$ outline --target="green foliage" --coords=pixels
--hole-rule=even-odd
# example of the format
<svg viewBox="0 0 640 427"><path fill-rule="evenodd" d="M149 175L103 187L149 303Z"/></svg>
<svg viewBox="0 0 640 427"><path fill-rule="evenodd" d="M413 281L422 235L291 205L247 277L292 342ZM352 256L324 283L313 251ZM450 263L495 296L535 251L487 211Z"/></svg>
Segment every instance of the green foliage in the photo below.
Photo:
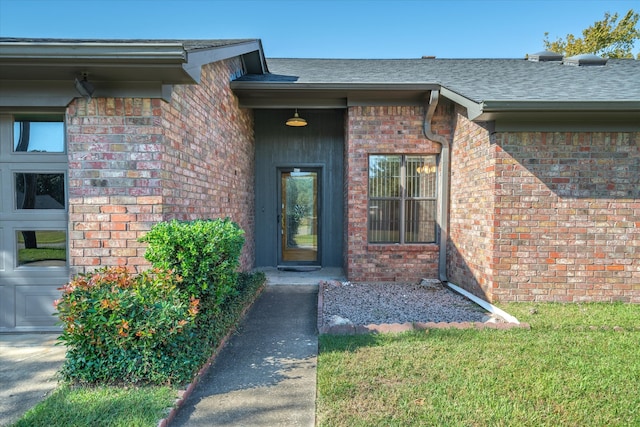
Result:
<svg viewBox="0 0 640 427"><path fill-rule="evenodd" d="M236 294L225 301L214 314L203 314L202 303L178 288L179 278L175 275L158 270L135 275L120 267L108 267L89 274L79 275L62 289L62 298L56 302L57 314L63 327L59 342L67 346L67 355L61 373L65 381L82 384L183 384L190 381L223 337L236 326L245 307L251 303L266 279L263 273L237 275Z"/></svg>
<svg viewBox="0 0 640 427"><path fill-rule="evenodd" d="M192 334L199 307L199 300L189 297L177 287L179 280L176 276L158 269L135 276L122 267L108 267L89 274L82 274L63 287L61 299L56 302L57 314L64 329L59 341L67 346L67 356L61 373L66 380L82 383L169 383L188 379L194 368L182 356Z"/></svg>
<svg viewBox="0 0 640 427"><path fill-rule="evenodd" d="M154 264L154 269L135 276L122 267L103 268L92 273L79 275L62 289L63 293L57 304L57 313L63 326L63 333L59 339L67 348L67 357L62 370L62 377L74 383L103 384L181 384L189 381L210 355L219 342L237 323L245 306L251 301L265 280L264 274L238 273L240 251L244 242L243 231L232 221L225 219L203 221L159 223L141 240L149 244L145 257Z"/></svg>
<svg viewBox="0 0 640 427"><path fill-rule="evenodd" d="M210 300L213 306L221 306L228 297L234 296L241 250L244 243L244 232L238 225L228 219L184 221L175 220L156 224L140 241L149 243L144 257L158 268L171 270L182 277L182 288L195 298Z"/></svg>
<svg viewBox="0 0 640 427"><path fill-rule="evenodd" d="M549 33L545 33L544 45L545 49L568 56L589 53L596 54L610 58L633 58L632 50L636 41L640 39L640 30L637 26L640 15L631 10L618 22L618 14L605 13L604 19L596 22L591 26L582 31L583 38L568 34L564 40L559 38L553 42L548 39Z"/></svg>

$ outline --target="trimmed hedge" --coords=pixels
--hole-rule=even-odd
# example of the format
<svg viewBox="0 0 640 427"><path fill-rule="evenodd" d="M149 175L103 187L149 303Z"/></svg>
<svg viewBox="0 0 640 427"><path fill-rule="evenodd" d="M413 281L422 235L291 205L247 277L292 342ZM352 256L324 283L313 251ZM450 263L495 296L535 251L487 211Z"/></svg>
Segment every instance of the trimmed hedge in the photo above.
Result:
<svg viewBox="0 0 640 427"><path fill-rule="evenodd" d="M102 268L92 273L79 275L62 288L62 298L56 302L57 314L63 327L59 341L67 346L67 356L61 372L64 379L73 383L103 384L183 384L189 381L210 355L219 342L239 321L242 311L256 296L265 281L264 273L249 274L238 272L239 257L244 240L243 231L232 221L225 219L201 221L159 223L141 240L150 243L146 256L154 265L153 269L136 276L122 267Z"/></svg>
<svg viewBox="0 0 640 427"><path fill-rule="evenodd" d="M225 219L185 221L174 220L157 224L139 241L149 243L144 257L155 267L172 271L182 277L181 287L194 298L210 300L212 306L220 306L228 298L236 294L237 271L239 267L239 259L244 241L244 231L228 218Z"/></svg>

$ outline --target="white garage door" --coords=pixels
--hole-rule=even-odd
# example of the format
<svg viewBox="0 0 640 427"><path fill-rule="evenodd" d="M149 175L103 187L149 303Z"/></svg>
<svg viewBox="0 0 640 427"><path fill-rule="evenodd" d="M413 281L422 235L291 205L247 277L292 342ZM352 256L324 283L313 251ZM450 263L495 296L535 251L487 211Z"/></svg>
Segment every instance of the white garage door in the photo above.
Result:
<svg viewBox="0 0 640 427"><path fill-rule="evenodd" d="M0 255L0 331L20 331L49 330L56 329L53 302L60 294L59 288L69 279L68 254L68 223L67 172L68 168L63 114L41 114L40 113L0 114Z"/></svg>

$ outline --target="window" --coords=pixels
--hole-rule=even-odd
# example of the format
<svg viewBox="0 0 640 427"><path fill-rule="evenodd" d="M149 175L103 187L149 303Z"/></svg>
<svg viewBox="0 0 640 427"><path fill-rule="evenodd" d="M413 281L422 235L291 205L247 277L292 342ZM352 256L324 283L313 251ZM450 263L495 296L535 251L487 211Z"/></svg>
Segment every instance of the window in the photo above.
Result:
<svg viewBox="0 0 640 427"><path fill-rule="evenodd" d="M64 115L52 113L26 113L0 114L0 193L3 197L0 201L0 251L5 259L4 267L8 274L18 268L23 276L28 266L30 270L55 269L66 271L68 254L67 227L68 223L67 180L68 161L66 152ZM40 283L35 278L31 278L29 283Z"/></svg>
<svg viewBox="0 0 640 427"><path fill-rule="evenodd" d="M64 124L59 118L43 116L23 115L19 115L15 117L13 134L14 138L13 151L17 153L22 153L26 152L35 153L64 153Z"/></svg>
<svg viewBox="0 0 640 427"><path fill-rule="evenodd" d="M436 155L370 155L369 161L368 239L370 243L432 243L436 241L436 219L437 199L436 194L437 174Z"/></svg>
<svg viewBox="0 0 640 427"><path fill-rule="evenodd" d="M63 173L50 174L30 173L24 173L20 172L14 174L15 178L15 187L16 209L65 209L65 181Z"/></svg>
<svg viewBox="0 0 640 427"><path fill-rule="evenodd" d="M18 230L16 233L16 242L17 266L66 266L67 256L67 236L66 230Z"/></svg>

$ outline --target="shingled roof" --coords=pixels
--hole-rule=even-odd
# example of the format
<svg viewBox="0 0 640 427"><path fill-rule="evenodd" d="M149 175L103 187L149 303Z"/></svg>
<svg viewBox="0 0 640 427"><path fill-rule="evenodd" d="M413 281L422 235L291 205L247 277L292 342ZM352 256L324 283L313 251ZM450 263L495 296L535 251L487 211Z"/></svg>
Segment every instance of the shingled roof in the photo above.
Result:
<svg viewBox="0 0 640 427"><path fill-rule="evenodd" d="M604 65L569 65L568 61L540 61L521 59L342 59L267 58L270 73L245 75L233 82L232 87L246 107L261 108L271 100L271 106L291 107L304 105L310 107L360 105L368 100L400 104L424 102L425 94L434 89L440 90L442 95L466 107L470 118L476 120L494 120L498 114L521 114L519 120L532 112L548 114L554 112L598 114L599 120L609 120L614 113L615 120L640 121L640 60L609 59Z"/></svg>
<svg viewBox="0 0 640 427"><path fill-rule="evenodd" d="M456 93L478 103L493 100L508 101L640 101L640 60L609 60L605 66L578 66L564 65L560 62L537 62L520 59L293 59L267 58L271 74L243 76L239 81L279 82L292 85L353 84L435 84L443 86Z"/></svg>

